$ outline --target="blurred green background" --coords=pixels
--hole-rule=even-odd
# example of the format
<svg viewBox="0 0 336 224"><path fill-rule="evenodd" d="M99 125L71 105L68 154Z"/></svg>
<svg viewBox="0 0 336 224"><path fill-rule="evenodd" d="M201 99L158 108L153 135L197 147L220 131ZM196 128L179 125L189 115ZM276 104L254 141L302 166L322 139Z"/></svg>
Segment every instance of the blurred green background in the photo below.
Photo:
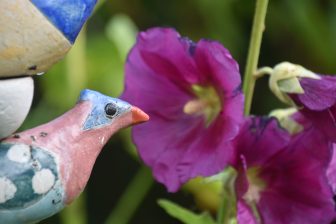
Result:
<svg viewBox="0 0 336 224"><path fill-rule="evenodd" d="M196 41L203 38L220 40L230 51L239 64L243 75L248 46L255 1L247 0L171 0L167 1L155 0L100 0L93 15L78 38L74 47L64 59L44 75L35 77L36 90L32 109L22 128L26 129L48 121L58 116L73 106L81 89L88 88L100 91L105 94L117 97L123 89L123 71L125 59L128 51L134 42L137 31L156 26L164 26L175 27L183 36L187 36ZM192 210L197 210L192 193L184 191L174 194L168 194L163 186L152 181L150 172L137 159L129 134L129 129L114 136L103 150L97 161L85 192L75 204L66 209L59 215L54 216L41 223L84 224L88 223L133 224L169 224L178 222L166 214L157 204L157 198L168 198ZM266 26L261 52L259 66L273 66L279 62L287 61L300 64L318 73L329 74L336 74L336 0L270 0ZM268 114L270 110L284 106L276 100L268 89L266 77L257 82L252 111L255 114ZM190 191L211 201L213 197L204 190L198 192ZM201 203L199 207L208 207Z"/></svg>

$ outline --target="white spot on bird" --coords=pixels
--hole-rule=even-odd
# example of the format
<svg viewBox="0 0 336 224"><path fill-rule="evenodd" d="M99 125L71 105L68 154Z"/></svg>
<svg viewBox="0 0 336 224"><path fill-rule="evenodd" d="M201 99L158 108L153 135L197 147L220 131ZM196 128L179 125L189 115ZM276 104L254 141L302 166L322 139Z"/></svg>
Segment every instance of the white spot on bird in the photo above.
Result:
<svg viewBox="0 0 336 224"><path fill-rule="evenodd" d="M35 173L34 177L32 179L32 186L35 193L39 194L43 194L47 192L51 189L55 182L55 177L53 173L52 173L50 169L43 169Z"/></svg>
<svg viewBox="0 0 336 224"><path fill-rule="evenodd" d="M0 204L5 202L13 198L17 190L16 186L7 178L5 177L0 177Z"/></svg>
<svg viewBox="0 0 336 224"><path fill-rule="evenodd" d="M31 157L31 154L30 149L28 145L21 144L17 144L15 145L14 145L9 149L7 153L7 157L11 160L15 162L21 163L25 163L29 161Z"/></svg>

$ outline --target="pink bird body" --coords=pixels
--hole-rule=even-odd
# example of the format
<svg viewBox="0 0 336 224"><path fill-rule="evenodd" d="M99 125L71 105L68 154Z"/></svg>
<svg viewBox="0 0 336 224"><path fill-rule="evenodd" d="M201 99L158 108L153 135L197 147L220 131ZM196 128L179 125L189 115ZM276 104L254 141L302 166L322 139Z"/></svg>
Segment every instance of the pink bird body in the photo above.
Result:
<svg viewBox="0 0 336 224"><path fill-rule="evenodd" d="M5 147L6 153L3 157L7 162L2 164L8 164L8 158L16 163L21 163L25 166L31 164L28 169L34 169L34 175L28 187L19 188L22 184L19 174L8 176L0 173L0 191L2 190L7 191L2 198L0 192L0 220L6 220L6 223L32 223L56 213L66 205L72 202L83 190L90 176L95 161L101 150L111 136L120 129L130 125L148 120L148 116L139 109L125 102L115 98L111 98L90 90L85 90L82 93L79 101L75 107L60 117L48 123L15 135L2 141L0 146ZM32 155L44 154L38 158L50 157L54 162L43 165L43 161L37 159ZM27 199L20 198L20 191L25 192L31 192L33 189L33 195ZM51 164L55 164L55 167L47 167ZM0 153L0 170L2 158ZM21 174L27 173L25 168ZM7 179L3 179L1 186L1 176ZM20 200L28 200L24 204ZM17 192L19 198L15 197ZM8 190L12 186L12 191ZM11 167L5 167L7 170ZM16 190L13 194L14 187Z"/></svg>

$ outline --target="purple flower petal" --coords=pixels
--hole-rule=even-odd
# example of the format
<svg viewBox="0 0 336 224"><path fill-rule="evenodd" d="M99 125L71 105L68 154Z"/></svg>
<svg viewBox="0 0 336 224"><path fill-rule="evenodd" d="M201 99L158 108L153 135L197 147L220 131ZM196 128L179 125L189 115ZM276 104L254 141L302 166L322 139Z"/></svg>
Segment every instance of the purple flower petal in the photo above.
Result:
<svg viewBox="0 0 336 224"><path fill-rule="evenodd" d="M266 164L261 175L263 179L265 179L268 184L267 190L263 192L259 205L260 210L262 210L264 220L267 223L273 220L279 220L279 223L330 223L336 216L334 208L333 195L326 177L326 170L331 156L330 143L318 132L313 129L310 129L295 137L291 142L288 148L272 159Z"/></svg>
<svg viewBox="0 0 336 224"><path fill-rule="evenodd" d="M317 131L311 128L297 135L288 143L283 145L283 149L273 150L266 147L271 141L265 137L267 131L272 130L268 126L273 124L269 122L266 127L262 125L257 126L255 130L249 129L250 132L261 133L260 137L250 138L251 135L239 135L238 140L247 143L239 145L238 151L244 156L245 160L241 166L246 167L245 169L239 168L239 172L245 172L245 174L240 173L238 179L239 183L242 183L243 187L237 187L237 191L239 199L248 204L245 200L245 195L253 183L247 183L241 180L248 180L248 170L252 168L258 168L258 179L264 183L255 202L261 218L264 223L284 224L291 223L329 223L336 218L333 199L333 194L326 178L326 171L331 155L331 146L327 139ZM275 147L281 138L281 134L276 135L272 134ZM278 132L284 132L278 128ZM240 147L250 147L248 149ZM259 161L254 163L250 161ZM241 130L246 131L246 128Z"/></svg>
<svg viewBox="0 0 336 224"><path fill-rule="evenodd" d="M307 119L311 121L313 125L324 133L331 141L336 142L336 77L330 76L321 76L320 75L321 79L317 79L303 78L299 81L301 85L304 90L304 94L290 94L290 96L294 101L297 104L303 108L300 111Z"/></svg>
<svg viewBox="0 0 336 224"><path fill-rule="evenodd" d="M333 154L327 170L327 176L329 183L331 186L334 194L336 194L336 154L335 149L336 151L336 144L333 144Z"/></svg>
<svg viewBox="0 0 336 224"><path fill-rule="evenodd" d="M336 154L335 152L336 148L336 144L333 144L332 146L333 150L332 151L332 156L331 158L326 172L328 181L332 189L334 194L336 194ZM310 120L309 120L301 114L303 113L297 112L292 116L294 120L304 126L304 130L310 129L313 128ZM324 135L327 136L329 138L332 133L328 133L330 134ZM323 125L322 123L320 129L322 129ZM324 122L324 124L328 125L328 123ZM322 117L326 117L328 116L324 116Z"/></svg>
<svg viewBox="0 0 336 224"><path fill-rule="evenodd" d="M298 94L293 98L300 104L311 110L317 111L321 111L326 109L334 105L336 101L336 77L328 76L320 76L322 79L301 78L300 83L304 91L304 94Z"/></svg>
<svg viewBox="0 0 336 224"><path fill-rule="evenodd" d="M196 63L199 69L201 74L203 74L202 83L205 84L210 83L214 84L218 87L218 91L222 94L229 97L233 97L232 93L238 94L240 91L236 88L240 87L241 79L239 71L239 67L236 61L232 57L229 51L220 44L219 42L206 40L202 40L197 43L195 53L195 57Z"/></svg>
<svg viewBox="0 0 336 224"><path fill-rule="evenodd" d="M254 217L253 213L251 209L244 201L240 200L237 203L237 219L239 224L259 224L255 217Z"/></svg>
<svg viewBox="0 0 336 224"><path fill-rule="evenodd" d="M155 178L166 185L169 191L177 191L181 184L193 177L201 175L206 176L214 174L220 171L233 160L234 153L231 141L238 134L240 125L243 119L243 96L239 88L241 83L239 72L237 64L226 49L218 43L203 40L196 44L189 40L180 36L175 30L166 28L154 28L139 34L136 44L130 52L126 66L126 72L125 89L122 98L143 109L152 117L150 121L133 129L133 138L136 145L144 162L152 168ZM202 114L188 114L184 112L184 105L198 97L193 91L194 85L206 88L214 88L220 100L221 105L219 113L214 118L211 123L207 123L206 117Z"/></svg>
<svg viewBox="0 0 336 224"><path fill-rule="evenodd" d="M292 119L300 125L302 125L303 129L309 129L312 125L311 121L306 118L300 111L298 111L294 113L291 117Z"/></svg>
<svg viewBox="0 0 336 224"><path fill-rule="evenodd" d="M242 128L240 133L236 139L236 143L237 153L236 161L239 162L241 161L241 155L243 155L246 161L247 166L261 165L273 155L284 148L288 143L290 139L290 135L283 129L281 129L276 119L275 118L261 117L251 117L247 118Z"/></svg>
<svg viewBox="0 0 336 224"><path fill-rule="evenodd" d="M170 80L174 84L183 90L188 91L190 87L189 84L199 82L201 75L198 70L192 57L187 51L186 47L193 47L188 45L192 42L188 42L179 35L175 30L166 28L153 28L139 34L135 48L137 48L142 58L142 59L153 72L160 76L164 76Z"/></svg>
<svg viewBox="0 0 336 224"><path fill-rule="evenodd" d="M313 126L318 129L330 139L330 141L336 142L336 105L321 111L314 111L304 108L300 110L301 113L311 122L312 122Z"/></svg>

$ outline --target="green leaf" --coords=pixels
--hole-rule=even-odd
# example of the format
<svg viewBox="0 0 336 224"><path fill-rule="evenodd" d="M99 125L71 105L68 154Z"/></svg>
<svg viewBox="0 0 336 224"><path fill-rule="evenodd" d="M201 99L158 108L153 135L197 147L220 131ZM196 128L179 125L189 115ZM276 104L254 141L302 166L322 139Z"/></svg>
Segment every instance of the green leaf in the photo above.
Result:
<svg viewBox="0 0 336 224"><path fill-rule="evenodd" d="M117 14L110 20L106 27L106 32L107 36L115 45L120 55L123 60L125 59L129 51L134 44L135 42L137 30L138 30L131 18L124 14Z"/></svg>
<svg viewBox="0 0 336 224"><path fill-rule="evenodd" d="M179 205L172 202L164 199L160 199L159 201L158 199L158 204L171 216L177 219L186 224L216 224L216 223L212 218L209 213L205 212L201 214L196 214L187 209L184 208Z"/></svg>

